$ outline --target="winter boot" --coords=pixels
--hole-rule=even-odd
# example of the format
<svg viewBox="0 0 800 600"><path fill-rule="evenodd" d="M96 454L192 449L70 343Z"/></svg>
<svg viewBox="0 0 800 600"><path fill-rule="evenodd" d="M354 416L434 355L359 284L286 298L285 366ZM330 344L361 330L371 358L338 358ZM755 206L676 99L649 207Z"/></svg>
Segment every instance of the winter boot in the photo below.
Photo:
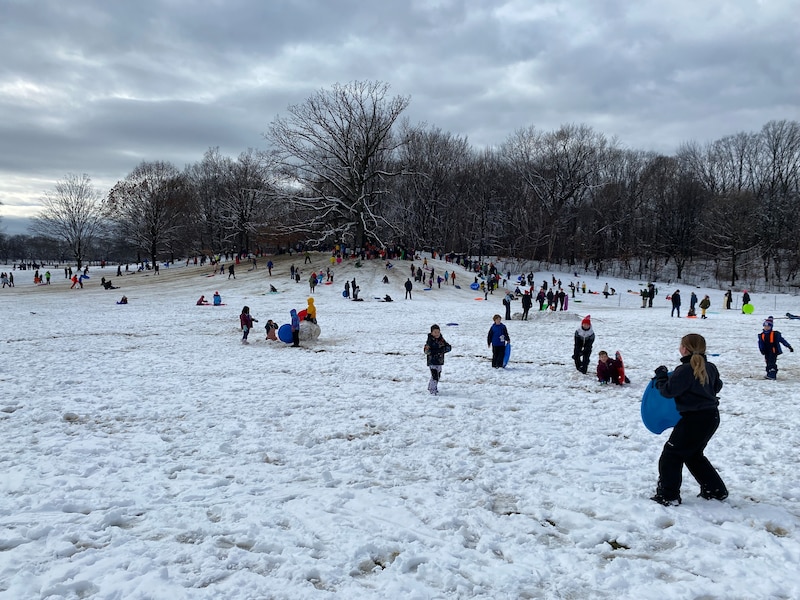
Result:
<svg viewBox="0 0 800 600"><path fill-rule="evenodd" d="M728 496L728 491L725 489L710 490L703 487L698 495L698 497L708 500L717 500L721 501L726 499Z"/></svg>
<svg viewBox="0 0 800 600"><path fill-rule="evenodd" d="M673 499L669 499L665 497L659 493L657 493L649 499L660 504L664 506L677 506L681 504L681 500L680 496Z"/></svg>

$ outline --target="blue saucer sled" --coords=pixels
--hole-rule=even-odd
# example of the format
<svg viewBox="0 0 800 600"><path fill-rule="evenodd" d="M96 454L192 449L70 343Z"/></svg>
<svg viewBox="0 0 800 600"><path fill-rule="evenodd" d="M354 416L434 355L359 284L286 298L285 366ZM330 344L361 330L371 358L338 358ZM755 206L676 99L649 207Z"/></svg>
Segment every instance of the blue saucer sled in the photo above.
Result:
<svg viewBox="0 0 800 600"><path fill-rule="evenodd" d="M505 350L502 367L504 368L506 367L509 361L511 352L511 344L507 343L505 347Z"/></svg>
<svg viewBox="0 0 800 600"><path fill-rule="evenodd" d="M682 415L676 410L674 399L664 397L655 386L655 378L650 381L643 394L641 405L641 415L643 423L648 430L655 434L660 434L667 429L674 427L680 419Z"/></svg>
<svg viewBox="0 0 800 600"><path fill-rule="evenodd" d="M278 339L288 344L293 342L292 330L290 324L283 324L278 330L277 335Z"/></svg>

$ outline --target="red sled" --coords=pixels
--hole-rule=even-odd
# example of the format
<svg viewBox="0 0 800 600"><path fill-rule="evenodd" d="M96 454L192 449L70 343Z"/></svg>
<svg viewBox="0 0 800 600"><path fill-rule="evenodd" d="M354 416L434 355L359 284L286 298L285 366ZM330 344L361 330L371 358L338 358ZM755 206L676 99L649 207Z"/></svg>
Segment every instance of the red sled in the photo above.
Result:
<svg viewBox="0 0 800 600"><path fill-rule="evenodd" d="M618 371L619 375L619 384L629 383L629 381L625 375L625 369L623 359L620 351L615 351L615 358L619 365Z"/></svg>

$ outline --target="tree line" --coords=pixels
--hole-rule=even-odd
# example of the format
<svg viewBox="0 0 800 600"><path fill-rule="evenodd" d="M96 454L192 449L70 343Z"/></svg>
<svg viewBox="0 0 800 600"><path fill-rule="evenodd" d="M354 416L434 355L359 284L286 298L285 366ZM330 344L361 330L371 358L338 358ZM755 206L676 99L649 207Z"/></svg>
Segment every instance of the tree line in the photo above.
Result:
<svg viewBox="0 0 800 600"><path fill-rule="evenodd" d="M0 251L8 258L70 258L79 264L88 259L159 261L194 255L270 251L295 245L325 248L338 244L351 248L396 246L461 253L479 258L502 256L573 268L595 269L612 262L623 266L629 276L651 277L668 263L680 279L687 265L701 260L713 266L715 280L732 284L755 271L766 282L794 282L800 269L800 122L787 120L769 121L758 132L739 132L709 143L685 142L673 156L626 148L585 124L567 124L548 132L530 126L517 129L496 147L476 148L465 138L426 124L411 125L402 116L411 99L392 95L386 82L360 81L321 90L274 119L265 131L265 150L249 149L233 159L222 155L211 147L199 161L181 170L166 161L142 161L103 198L86 175L69 175L46 195L32 229L33 235L0 239Z"/></svg>

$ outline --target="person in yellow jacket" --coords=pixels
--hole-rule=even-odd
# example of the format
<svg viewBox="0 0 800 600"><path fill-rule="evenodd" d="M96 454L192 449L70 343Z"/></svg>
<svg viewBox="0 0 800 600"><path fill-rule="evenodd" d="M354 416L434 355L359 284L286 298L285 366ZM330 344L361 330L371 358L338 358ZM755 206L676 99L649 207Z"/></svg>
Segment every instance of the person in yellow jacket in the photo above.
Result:
<svg viewBox="0 0 800 600"><path fill-rule="evenodd" d="M314 298L310 297L307 300L308 304L306 314L306 320L310 321L316 324L317 322L317 311L314 302Z"/></svg>

